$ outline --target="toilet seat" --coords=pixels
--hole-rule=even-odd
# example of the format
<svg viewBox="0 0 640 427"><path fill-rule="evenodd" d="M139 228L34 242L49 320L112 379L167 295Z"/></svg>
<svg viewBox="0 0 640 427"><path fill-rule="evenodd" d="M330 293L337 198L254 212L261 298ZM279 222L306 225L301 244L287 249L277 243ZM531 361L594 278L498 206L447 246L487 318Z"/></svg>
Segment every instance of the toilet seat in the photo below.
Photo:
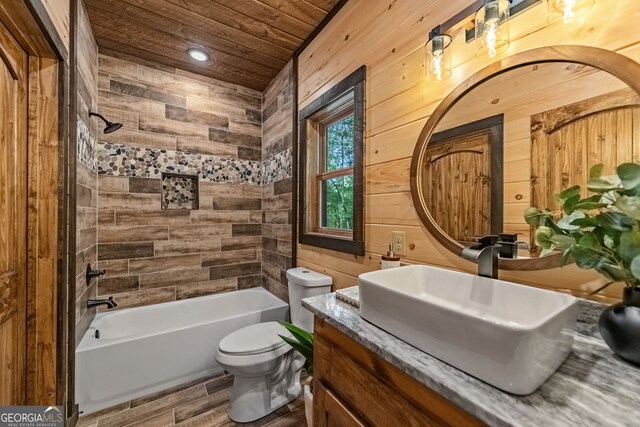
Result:
<svg viewBox="0 0 640 427"><path fill-rule="evenodd" d="M228 355L241 356L255 355L264 353L273 352L287 345L279 335L287 336L291 337L291 334L282 326L276 322L266 322L248 326L240 329L224 337L220 342L218 348L220 352Z"/></svg>

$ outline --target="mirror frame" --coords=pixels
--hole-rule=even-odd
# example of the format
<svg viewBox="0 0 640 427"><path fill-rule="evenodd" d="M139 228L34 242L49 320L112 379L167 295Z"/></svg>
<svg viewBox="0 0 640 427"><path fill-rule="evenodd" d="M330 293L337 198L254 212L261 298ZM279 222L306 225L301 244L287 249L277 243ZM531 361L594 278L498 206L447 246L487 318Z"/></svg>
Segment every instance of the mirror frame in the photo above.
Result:
<svg viewBox="0 0 640 427"><path fill-rule="evenodd" d="M427 208L421 190L422 184L419 172L424 160L428 143L437 125L445 115L459 100L475 88L490 79L513 69L538 63L561 62L570 62L593 67L606 72L622 81L640 95L640 64L627 57L612 51L594 47L574 45L561 45L533 49L515 54L496 61L477 72L457 86L436 108L427 121L421 132L413 153L410 172L410 183L412 200L421 222L438 242L457 256L464 247L446 234L432 218ZM500 259L499 268L505 270L542 270L561 266L561 253L543 257L522 259Z"/></svg>

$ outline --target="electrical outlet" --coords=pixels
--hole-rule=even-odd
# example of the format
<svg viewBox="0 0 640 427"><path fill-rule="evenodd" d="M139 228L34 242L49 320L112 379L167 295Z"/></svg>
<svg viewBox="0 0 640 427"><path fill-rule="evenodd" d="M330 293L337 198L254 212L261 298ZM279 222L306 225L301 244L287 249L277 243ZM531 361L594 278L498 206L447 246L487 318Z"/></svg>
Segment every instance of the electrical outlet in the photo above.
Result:
<svg viewBox="0 0 640 427"><path fill-rule="evenodd" d="M396 255L401 256L406 256L406 232L398 231L394 231L392 234L392 240L393 250Z"/></svg>

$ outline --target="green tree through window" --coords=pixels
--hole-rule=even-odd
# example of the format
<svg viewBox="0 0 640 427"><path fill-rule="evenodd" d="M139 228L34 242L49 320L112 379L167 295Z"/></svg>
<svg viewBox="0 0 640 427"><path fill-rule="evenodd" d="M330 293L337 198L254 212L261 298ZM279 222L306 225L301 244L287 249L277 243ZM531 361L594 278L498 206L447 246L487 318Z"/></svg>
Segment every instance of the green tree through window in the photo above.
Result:
<svg viewBox="0 0 640 427"><path fill-rule="evenodd" d="M348 175L327 179L322 182L323 202L323 226L327 228L349 230L353 229L353 170ZM351 115L326 127L326 171L330 171L354 167L354 117Z"/></svg>

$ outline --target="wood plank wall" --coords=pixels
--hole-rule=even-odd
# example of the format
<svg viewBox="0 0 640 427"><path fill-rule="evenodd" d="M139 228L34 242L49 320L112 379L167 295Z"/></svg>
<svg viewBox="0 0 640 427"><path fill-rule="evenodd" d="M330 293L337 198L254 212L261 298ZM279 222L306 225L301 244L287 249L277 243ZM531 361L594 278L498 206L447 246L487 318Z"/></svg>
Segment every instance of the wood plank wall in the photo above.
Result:
<svg viewBox="0 0 640 427"><path fill-rule="evenodd" d="M452 49L454 70L452 78L442 83L425 82L423 48L429 31L461 10L469 3L464 0L441 1L435 0L350 0L331 22L299 57L299 109L307 105L325 91L363 64L367 64L366 135L366 256L356 257L299 245L297 264L332 275L337 288L355 285L357 274L379 268L379 257L393 230L406 231L409 249L406 261L429 264L471 272L475 271L475 265L458 258L439 245L436 241L416 219L409 191L409 164L418 135L431 112L451 90L475 72L487 65L489 61L475 57L475 44L465 44L459 27L455 32ZM640 17L640 3L626 0L600 0L586 16L569 24L558 23L548 24L545 2L510 20L512 43L506 55L534 48L562 43L594 46L615 51L635 59L640 58L640 33L636 30ZM526 284L558 290L584 296L601 282L600 276L571 267L549 271L533 272L502 272L502 277ZM610 298L619 298L620 289L610 289L606 295Z"/></svg>
<svg viewBox="0 0 640 427"><path fill-rule="evenodd" d="M86 152L82 155L83 147L91 147L88 139L82 143L78 143L81 136L78 130L77 140L70 143L76 143L76 241L75 268L76 276L75 280L76 292L75 312L76 330L76 345L88 327L95 314L95 309L87 310L86 305L87 299L96 297L96 282L92 282L91 286L87 286L85 278L86 266L90 264L95 267L97 260L97 174L92 163L93 156ZM78 119L89 132L83 136L89 139L89 134L96 135L98 131L98 123L96 119L90 119L88 113L89 109L96 110L98 106L97 81L98 69L98 57L97 46L83 2L78 3L79 13L77 19L77 33L75 43L77 47L77 93L72 95L77 97L77 110L78 118L72 116L69 121L75 126Z"/></svg>
<svg viewBox="0 0 640 427"><path fill-rule="evenodd" d="M109 135L98 132L98 269L106 269L107 275L98 280L97 297L113 296L120 308L147 305L262 285L261 266L261 215L262 189L258 182L245 183L213 182L201 178L199 184L199 210L161 210L161 177L145 177L142 169L132 173L121 170L114 176L103 174L110 165L103 157L104 149L115 144L154 150L166 150L174 157L188 151L187 163L198 157L219 156L232 161L261 161L261 93L256 91L177 69L145 61L133 61L123 54L118 57L99 55L98 111L110 120L122 123L124 127ZM159 171L166 171L166 165L158 165Z"/></svg>
<svg viewBox="0 0 640 427"><path fill-rule="evenodd" d="M263 261L263 286L284 300L288 300L288 292L286 274L286 270L292 267L292 233L293 211L292 177L288 177L263 185L262 215L263 225L262 251ZM284 167L276 160L278 155L291 159L291 155L286 151L292 149L292 116L294 112L292 99L293 91L293 68L291 60L263 92L263 132L262 149L263 167L269 164L273 168Z"/></svg>
<svg viewBox="0 0 640 427"><path fill-rule="evenodd" d="M70 40L70 0L41 0L43 5L49 16L59 35L62 40L65 47L69 48Z"/></svg>

